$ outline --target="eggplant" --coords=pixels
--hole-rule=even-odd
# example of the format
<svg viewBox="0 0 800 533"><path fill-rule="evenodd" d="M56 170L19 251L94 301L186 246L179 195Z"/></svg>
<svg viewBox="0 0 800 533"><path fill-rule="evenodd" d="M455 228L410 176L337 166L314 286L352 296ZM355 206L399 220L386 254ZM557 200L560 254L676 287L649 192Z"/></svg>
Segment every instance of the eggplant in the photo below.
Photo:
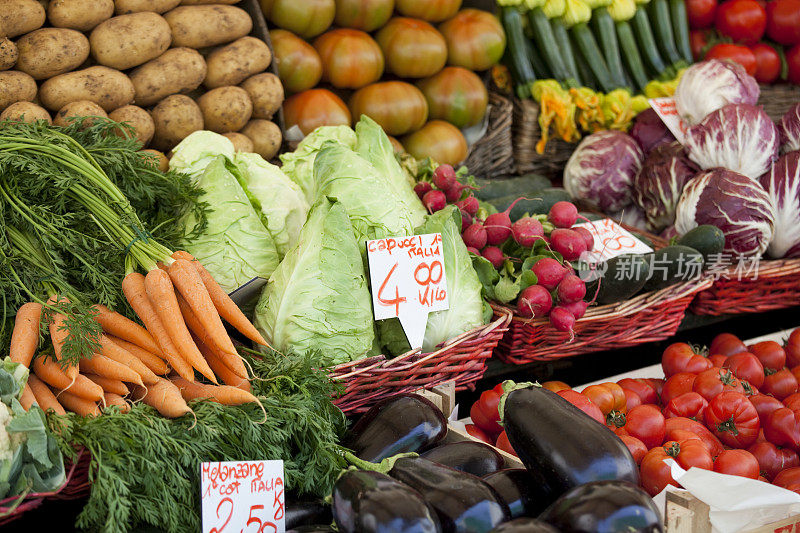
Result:
<svg viewBox="0 0 800 533"><path fill-rule="evenodd" d="M417 490L436 512L443 531L447 533L455 532L462 533L487 533L499 524L509 518L509 511L494 490L480 478L431 461L420 457L398 459L390 472L391 476Z"/></svg>
<svg viewBox="0 0 800 533"><path fill-rule="evenodd" d="M331 506L321 501L286 501L285 528L289 530L302 526L324 523L330 523L332 520Z"/></svg>
<svg viewBox="0 0 800 533"><path fill-rule="evenodd" d="M404 533L439 533L441 529L436 514L417 491L386 475L377 472L361 470L347 470L336 482L332 495L334 520L340 532L347 533Z"/></svg>
<svg viewBox="0 0 800 533"><path fill-rule="evenodd" d="M572 488L589 482L603 480L622 480L638 485L639 479L638 468L627 446L610 430L555 393L538 386L513 390L508 394L503 404L503 418L505 430L511 445L525 466L543 485L542 490L554 500Z"/></svg>
<svg viewBox="0 0 800 533"><path fill-rule="evenodd" d="M599 481L588 483L573 489L563 495L540 515L539 519L547 522L566 533L638 533L648 533L663 532L664 528L659 511L651 497L639 487L631 483L623 481Z"/></svg>
<svg viewBox="0 0 800 533"><path fill-rule="evenodd" d="M438 446L420 455L431 461L480 477L488 475L501 469L503 465L503 457L495 450L483 442L464 441Z"/></svg>
<svg viewBox="0 0 800 533"><path fill-rule="evenodd" d="M533 518L529 518L518 518L502 524L490 532L492 533L559 533L559 530L546 522Z"/></svg>
<svg viewBox="0 0 800 533"><path fill-rule="evenodd" d="M287 529L285 533L337 533L332 527L325 525L302 525L304 526L299 526L293 529Z"/></svg>
<svg viewBox="0 0 800 533"><path fill-rule="evenodd" d="M509 509L511 519L522 517L534 517L541 513L554 499L550 494L543 492L543 488L537 479L524 469L503 469L483 477L484 481L494 489Z"/></svg>
<svg viewBox="0 0 800 533"><path fill-rule="evenodd" d="M367 411L352 428L345 440L344 446L350 449L358 458L372 462L379 462L384 459L403 452L418 452L429 447L444 438L447 431L447 421L441 410L428 400L416 394L400 394L380 401Z"/></svg>

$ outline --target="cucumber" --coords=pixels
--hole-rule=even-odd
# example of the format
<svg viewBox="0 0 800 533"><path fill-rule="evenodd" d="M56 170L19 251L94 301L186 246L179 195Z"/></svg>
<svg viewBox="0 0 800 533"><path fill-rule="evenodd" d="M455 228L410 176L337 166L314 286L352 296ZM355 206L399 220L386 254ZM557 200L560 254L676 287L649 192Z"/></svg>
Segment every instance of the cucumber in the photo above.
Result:
<svg viewBox="0 0 800 533"><path fill-rule="evenodd" d="M720 254L724 248L725 242L725 237L722 231L717 227L710 225L701 225L686 233L677 240L677 245L687 246L696 250L701 253L705 261L708 261L709 256L713 254Z"/></svg>
<svg viewBox="0 0 800 533"><path fill-rule="evenodd" d="M702 270L703 260L702 254L694 248L681 245L671 245L654 252L652 262L650 267L651 275L645 284L644 288L647 292L662 289L681 281L687 281L697 275ZM699 267L694 265L698 263Z"/></svg>
<svg viewBox="0 0 800 533"><path fill-rule="evenodd" d="M523 15L514 7L502 7L501 12L501 21L506 33L509 52L508 57L512 66L512 70L518 75L516 89L517 96L522 99L530 97L531 88L536 79L531 59L528 55L529 50L526 46L523 25Z"/></svg>
<svg viewBox="0 0 800 533"><path fill-rule="evenodd" d="M504 196L509 196L515 194L523 196L552 187L550 180L544 176L534 173L530 173L519 177L504 179L475 179L478 190L474 191L474 195L479 199L484 200L490 200Z"/></svg>
<svg viewBox="0 0 800 533"><path fill-rule="evenodd" d="M666 66L658 51L650 24L644 7L639 7L630 22L638 43L640 52L650 71L654 76L658 76L666 70Z"/></svg>
<svg viewBox="0 0 800 533"><path fill-rule="evenodd" d="M593 25L594 32L596 36L606 62L613 81L620 87L624 87L628 86L625 73L623 68L619 45L614 22L606 8L600 8L594 11L591 21Z"/></svg>
<svg viewBox="0 0 800 533"><path fill-rule="evenodd" d="M605 262L605 271L601 279L587 284L587 297L592 298L597 290L597 304L604 305L623 301L632 297L643 288L649 276L650 258L651 254L625 254L613 258Z"/></svg>
<svg viewBox="0 0 800 533"><path fill-rule="evenodd" d="M611 91L619 87L613 78L609 70L605 60L600 51L600 47L586 23L581 22L571 28L571 34L576 44L577 52L583 56L595 77L601 90L606 93Z"/></svg>
<svg viewBox="0 0 800 533"><path fill-rule="evenodd" d="M537 7L528 11L528 24L533 35L533 39L536 43L537 48L541 53L543 59L549 68L549 70L558 81L566 83L569 86L577 86L576 80L572 79L564 61L553 33L551 23L540 7Z"/></svg>
<svg viewBox="0 0 800 533"><path fill-rule="evenodd" d="M533 198L529 196L519 201L510 211L509 216L513 222L523 217L525 213L532 214L547 214L552 206L559 201L570 201L570 196L563 188L548 188L537 192ZM524 194L514 194L494 199L490 202L500 211L504 211L518 198Z"/></svg>
<svg viewBox="0 0 800 533"><path fill-rule="evenodd" d="M641 55L637 46L633 31L628 21L616 22L616 27L619 45L625 59L626 65L630 74L639 90L643 90L649 81L648 77L645 71Z"/></svg>

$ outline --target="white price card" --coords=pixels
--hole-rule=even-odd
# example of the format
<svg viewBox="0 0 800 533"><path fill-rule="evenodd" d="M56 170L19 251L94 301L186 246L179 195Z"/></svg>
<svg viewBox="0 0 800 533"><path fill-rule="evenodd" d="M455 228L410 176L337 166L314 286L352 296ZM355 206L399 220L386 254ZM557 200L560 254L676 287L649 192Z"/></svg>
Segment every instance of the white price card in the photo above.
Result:
<svg viewBox="0 0 800 533"><path fill-rule="evenodd" d="M654 250L611 219L606 218L600 220L578 224L574 227L583 227L591 233L594 239L593 250L589 253L588 261L593 262L601 262L625 254L648 254Z"/></svg>
<svg viewBox="0 0 800 533"><path fill-rule="evenodd" d="M285 533L284 477L283 460L259 460L254 461L205 462L201 464L201 512L203 533Z"/></svg>
<svg viewBox="0 0 800 533"><path fill-rule="evenodd" d="M416 349L422 346L429 312L449 309L446 273L442 250L442 237L440 233L388 238L366 241L373 301L374 319L379 320L397 317L400 322L412 348Z"/></svg>
<svg viewBox="0 0 800 533"><path fill-rule="evenodd" d="M683 144L685 140L689 124L682 119L678 113L674 98L669 97L658 98L650 99L649 102L654 111L658 114L662 121L679 142Z"/></svg>

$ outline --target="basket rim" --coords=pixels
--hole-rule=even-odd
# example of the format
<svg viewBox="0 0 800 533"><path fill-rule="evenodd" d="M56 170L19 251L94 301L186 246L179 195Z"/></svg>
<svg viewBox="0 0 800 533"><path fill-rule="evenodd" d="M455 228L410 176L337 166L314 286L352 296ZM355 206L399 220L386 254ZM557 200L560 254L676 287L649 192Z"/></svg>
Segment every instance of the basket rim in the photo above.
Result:
<svg viewBox="0 0 800 533"><path fill-rule="evenodd" d="M744 278L740 279L728 278L724 278L714 279L714 282L719 281L741 282L748 281L757 281L764 277L780 277L800 273L800 258L782 258L780 259L760 259L756 278ZM722 273L726 274L736 272L736 267L731 266Z"/></svg>

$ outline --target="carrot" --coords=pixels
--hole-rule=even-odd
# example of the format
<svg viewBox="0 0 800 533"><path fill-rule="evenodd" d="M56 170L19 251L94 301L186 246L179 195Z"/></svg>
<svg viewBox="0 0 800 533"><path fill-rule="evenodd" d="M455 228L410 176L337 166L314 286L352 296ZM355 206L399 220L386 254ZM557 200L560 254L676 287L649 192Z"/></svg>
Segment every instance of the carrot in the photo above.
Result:
<svg viewBox="0 0 800 533"><path fill-rule="evenodd" d="M186 403L177 387L171 382L163 378L159 378L159 382L146 390L142 387L134 387L133 394L134 399L140 400L154 408L162 415L169 418L177 418L187 414L192 413L192 411Z"/></svg>
<svg viewBox="0 0 800 533"><path fill-rule="evenodd" d="M101 415L98 405L94 402L68 392L62 391L59 396L59 400L64 408L77 414L83 416L97 416Z"/></svg>
<svg viewBox="0 0 800 533"><path fill-rule="evenodd" d="M29 368L39 342L39 328L41 316L42 304L31 302L22 305L17 312L10 347L10 357L13 362L19 363Z"/></svg>
<svg viewBox="0 0 800 533"><path fill-rule="evenodd" d="M91 401L102 401L103 391L101 387L84 376L79 373L75 380L70 379L55 361L45 356L39 356L33 360L33 368L35 373L38 378L52 387L61 390L67 390L76 395Z"/></svg>
<svg viewBox="0 0 800 533"><path fill-rule="evenodd" d="M111 359L128 367L140 375L144 384L148 385L156 383L158 378L142 361L123 348L114 343L105 336L101 336L100 340L101 348L101 354Z"/></svg>
<svg viewBox="0 0 800 533"><path fill-rule="evenodd" d="M249 380L238 375L225 365L223 361L217 357L217 355L196 337L192 335L199 349L216 375L221 379L224 384L237 387L250 393L251 388Z"/></svg>
<svg viewBox="0 0 800 533"><path fill-rule="evenodd" d="M205 398L218 402L224 405L240 405L253 402L261 404L255 396L248 392L236 387L224 385L209 385L196 382L190 382L177 375L171 378L173 382L180 390L182 395L185 400L191 400Z"/></svg>
<svg viewBox="0 0 800 533"><path fill-rule="evenodd" d="M33 404L37 403L35 396L30 387L26 384L22 391L19 399L20 403L27 412Z"/></svg>
<svg viewBox="0 0 800 533"><path fill-rule="evenodd" d="M110 358L100 354L96 353L90 358L82 359L79 364L81 372L95 374L100 376L141 385L144 385L141 376L132 369Z"/></svg>
<svg viewBox="0 0 800 533"><path fill-rule="evenodd" d="M181 355L189 364L212 382L217 383L216 378L205 360L192 340L179 308L173 286L169 276L165 271L157 268L149 271L145 278L145 287L148 298L169 335Z"/></svg>
<svg viewBox="0 0 800 533"><path fill-rule="evenodd" d="M128 395L130 391L125 384L121 380L109 378L103 376L92 374L85 374L88 379L101 386L106 394L111 393L122 396Z"/></svg>
<svg viewBox="0 0 800 533"><path fill-rule="evenodd" d="M158 344L168 363L178 374L187 379L194 379L194 374L192 368L186 360L180 355L146 294L144 276L139 273L134 272L127 275L122 282L122 288L127 300Z"/></svg>
<svg viewBox="0 0 800 533"><path fill-rule="evenodd" d="M140 347L149 352L157 355L163 357L161 350L156 342L148 330L126 317L99 304L92 307L97 313L95 319L101 326L105 332Z"/></svg>
<svg viewBox="0 0 800 533"><path fill-rule="evenodd" d="M49 325L49 329L54 350L55 357L58 362L62 359L61 351L63 346L69 335L69 332L65 325L66 317L62 314L55 312ZM65 370L66 375L72 380L76 380L78 373L78 367L75 365L70 365ZM54 295L48 299L48 304L54 305L61 301L70 302L67 298Z"/></svg>
<svg viewBox="0 0 800 533"><path fill-rule="evenodd" d="M195 260L193 256L187 252L183 251L177 251L172 254L173 259L185 259L190 261L200 276L219 315L229 323L237 330L251 340L257 343L265 346L269 346L255 327L225 291L219 285L213 277L199 261Z"/></svg>
<svg viewBox="0 0 800 533"><path fill-rule="evenodd" d="M65 410L49 387L35 375L31 374L28 378L28 385L36 398L36 402L42 410L46 412L51 409L57 414L62 415L66 414Z"/></svg>
<svg viewBox="0 0 800 533"><path fill-rule="evenodd" d="M132 355L140 360L148 368L155 374L160 375L165 375L169 372L169 368L166 362L158 356L138 346L111 335L105 335L109 340L121 348L125 349Z"/></svg>
<svg viewBox="0 0 800 533"><path fill-rule="evenodd" d="M176 295L178 304L184 319L192 334L193 338L198 339L206 345L208 349L216 355L218 359L224 363L229 369L242 378L247 378L247 372L241 357L238 353L231 354L223 351L218 348L198 319L197 315L193 312L186 300L179 294Z"/></svg>
<svg viewBox="0 0 800 533"><path fill-rule="evenodd" d="M106 407L113 406L119 407L121 412L126 413L130 411L130 406L123 397L119 395L112 392L106 392L104 396Z"/></svg>

